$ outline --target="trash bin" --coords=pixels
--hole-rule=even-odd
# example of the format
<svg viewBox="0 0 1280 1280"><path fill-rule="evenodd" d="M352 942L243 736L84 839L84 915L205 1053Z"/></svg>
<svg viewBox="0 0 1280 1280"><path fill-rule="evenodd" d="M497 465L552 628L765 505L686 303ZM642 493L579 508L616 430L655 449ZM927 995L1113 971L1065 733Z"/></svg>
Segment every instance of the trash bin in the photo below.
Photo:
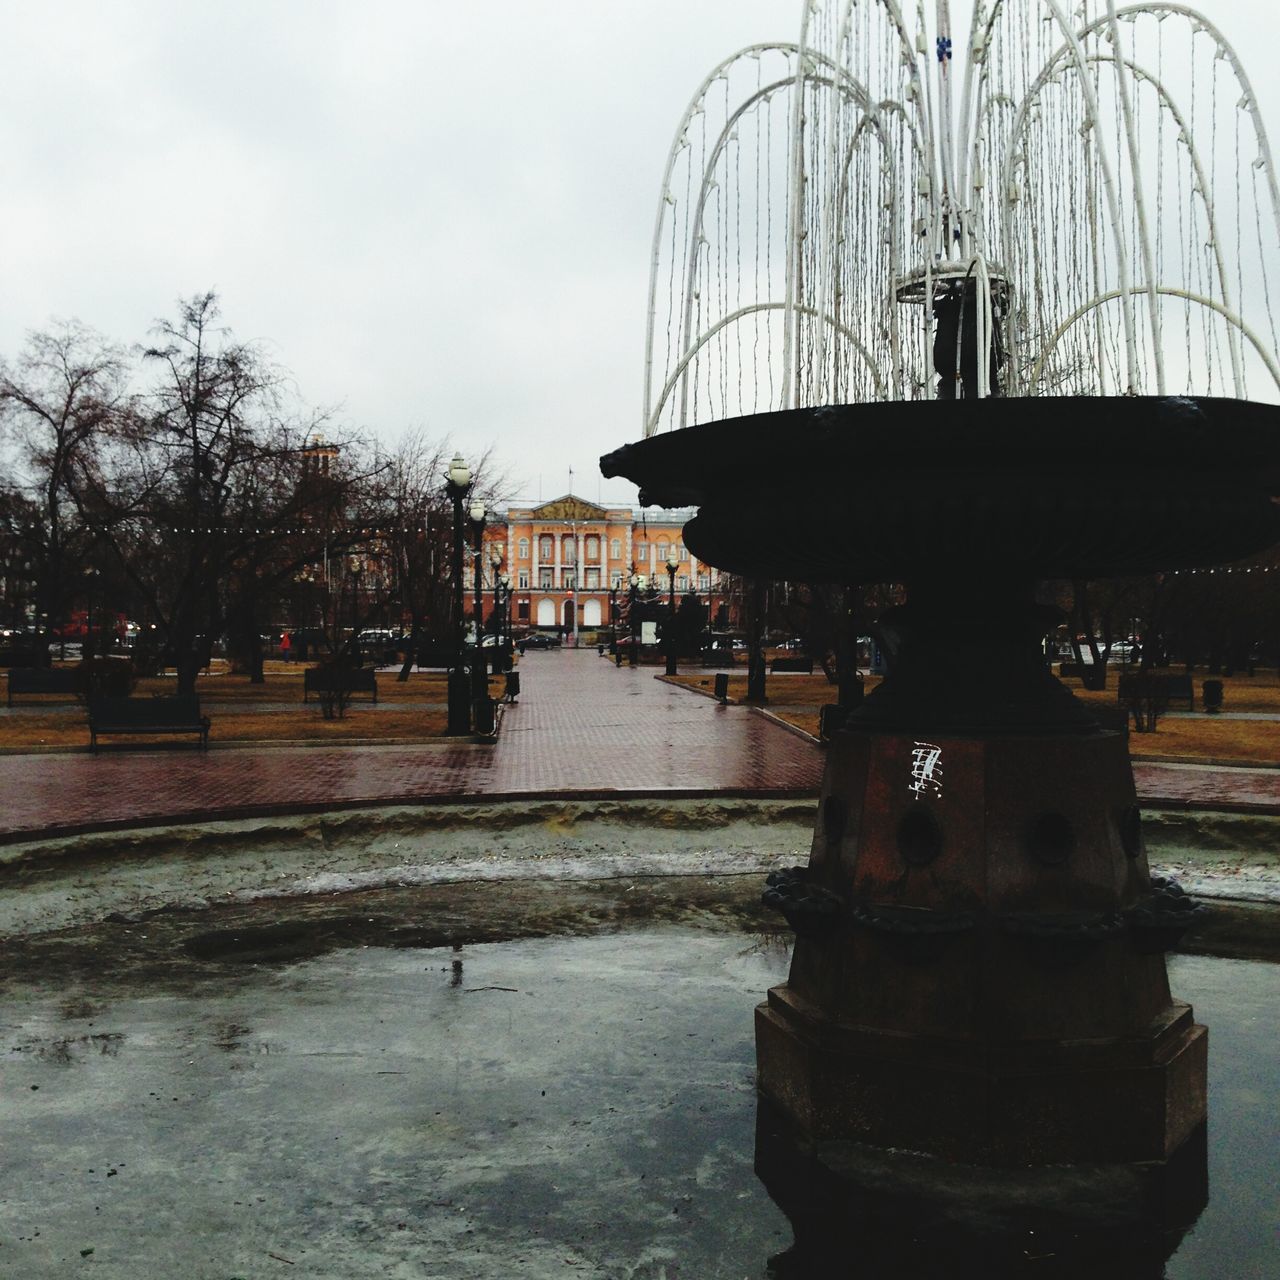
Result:
<svg viewBox="0 0 1280 1280"><path fill-rule="evenodd" d="M716 674L714 678L714 689L715 697L722 703L726 703L728 699L728 693L729 677L728 673L722 672Z"/></svg>
<svg viewBox="0 0 1280 1280"><path fill-rule="evenodd" d="M506 675L506 679L504 695L504 700L514 704L520 692L520 673L516 670L511 670Z"/></svg>
<svg viewBox="0 0 1280 1280"><path fill-rule="evenodd" d="M495 730L495 699L486 695L476 700L475 707L475 732L479 735L492 735Z"/></svg>
<svg viewBox="0 0 1280 1280"><path fill-rule="evenodd" d="M819 712L819 739L824 742L830 742L843 725L849 714L850 707L838 703L821 705Z"/></svg>
<svg viewBox="0 0 1280 1280"><path fill-rule="evenodd" d="M1223 681L1215 679L1203 681L1202 690L1202 697L1204 709L1207 713L1216 714L1221 710L1224 698L1223 691Z"/></svg>

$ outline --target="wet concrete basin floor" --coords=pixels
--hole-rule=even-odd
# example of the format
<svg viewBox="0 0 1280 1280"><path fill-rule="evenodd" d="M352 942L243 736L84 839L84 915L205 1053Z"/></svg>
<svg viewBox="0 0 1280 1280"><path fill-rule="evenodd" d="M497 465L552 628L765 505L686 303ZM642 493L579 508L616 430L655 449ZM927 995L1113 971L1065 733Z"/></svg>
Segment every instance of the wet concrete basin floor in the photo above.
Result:
<svg viewBox="0 0 1280 1280"><path fill-rule="evenodd" d="M604 920L610 931L437 946L373 945L356 930L322 953L271 959L271 936L230 929L172 949L186 925L139 926L133 959L116 970L54 963L8 985L0 1009L6 1176L0 1191L0 1274L19 1276L189 1277L212 1280L279 1275L318 1277L759 1277L792 1240L789 1225L753 1173L755 1111L751 1008L786 971L784 944L701 907L684 920ZM1167 1269L1170 1279L1275 1275L1274 1190L1280 1176L1272 1015L1280 992L1280 966L1179 956L1171 977L1212 1029L1210 1205Z"/></svg>

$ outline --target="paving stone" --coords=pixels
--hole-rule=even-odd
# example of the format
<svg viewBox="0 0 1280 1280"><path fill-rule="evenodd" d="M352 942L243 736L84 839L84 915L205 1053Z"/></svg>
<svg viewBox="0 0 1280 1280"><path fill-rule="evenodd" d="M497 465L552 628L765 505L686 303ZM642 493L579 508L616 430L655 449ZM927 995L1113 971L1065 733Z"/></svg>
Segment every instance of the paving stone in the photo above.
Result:
<svg viewBox="0 0 1280 1280"><path fill-rule="evenodd" d="M653 667L618 668L592 651L529 653L521 664L522 690L518 705L509 708L495 746L448 740L411 746L269 747L215 751L115 749L93 754L24 755L0 757L0 841L23 839L31 834L387 802L442 802L533 795L732 793L765 796L817 794L824 758L821 748L742 706L725 706L655 679ZM1280 811L1280 771L1145 764L1134 766L1139 795L1144 804Z"/></svg>
<svg viewBox="0 0 1280 1280"><path fill-rule="evenodd" d="M653 668L617 668L591 651L528 654L521 664L522 690L518 704L507 709L501 734L495 746L452 741L406 746L253 748L219 751L109 749L100 753L0 757L0 839L48 831L377 802L437 801L530 794L739 792L759 795L816 794L824 759L819 748L742 707L723 707L655 679Z"/></svg>

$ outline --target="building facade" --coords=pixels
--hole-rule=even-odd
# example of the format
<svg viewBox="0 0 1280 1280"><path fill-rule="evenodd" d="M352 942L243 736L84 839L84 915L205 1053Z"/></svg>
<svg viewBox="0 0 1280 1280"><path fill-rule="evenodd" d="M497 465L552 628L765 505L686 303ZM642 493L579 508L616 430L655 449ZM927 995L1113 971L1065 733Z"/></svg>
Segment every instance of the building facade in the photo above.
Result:
<svg viewBox="0 0 1280 1280"><path fill-rule="evenodd" d="M717 570L699 563L682 543L682 527L694 512L687 510L637 511L629 507L603 507L576 496L568 495L537 505L514 505L489 517L484 536L482 591L486 617L493 607L494 584L505 574L510 580L512 618L514 626L556 630L565 635L610 626L626 601L632 572L645 575L652 585L665 593L669 587L668 560L674 551L677 566L674 585L678 596L694 591L716 617L720 584ZM469 586L474 592L474 566Z"/></svg>

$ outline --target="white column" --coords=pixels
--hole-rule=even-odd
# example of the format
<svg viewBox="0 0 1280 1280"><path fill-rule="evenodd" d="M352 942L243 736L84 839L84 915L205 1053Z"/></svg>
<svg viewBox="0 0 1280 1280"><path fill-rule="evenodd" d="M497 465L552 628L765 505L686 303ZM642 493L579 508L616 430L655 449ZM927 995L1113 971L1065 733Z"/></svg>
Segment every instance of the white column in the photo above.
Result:
<svg viewBox="0 0 1280 1280"><path fill-rule="evenodd" d="M540 588L540 523L535 521L531 523L532 536L530 590Z"/></svg>
<svg viewBox="0 0 1280 1280"><path fill-rule="evenodd" d="M554 541L554 589L560 590L563 584L562 571L562 531L557 529L553 535Z"/></svg>

